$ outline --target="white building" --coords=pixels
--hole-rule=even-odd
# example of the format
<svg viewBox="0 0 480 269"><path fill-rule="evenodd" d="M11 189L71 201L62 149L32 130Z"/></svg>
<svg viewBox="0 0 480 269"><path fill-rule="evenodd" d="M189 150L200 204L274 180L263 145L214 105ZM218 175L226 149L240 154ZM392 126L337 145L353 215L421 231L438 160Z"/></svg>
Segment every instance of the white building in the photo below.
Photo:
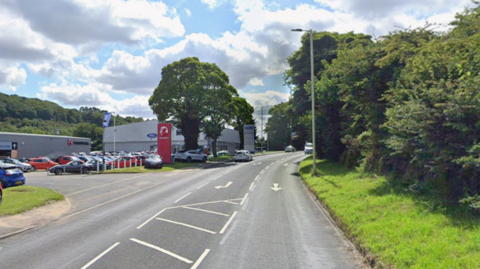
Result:
<svg viewBox="0 0 480 269"><path fill-rule="evenodd" d="M129 152L136 151L153 150L157 148L157 138L149 138L148 134L157 134L157 127L159 122L155 120L147 121L105 128L103 136L104 147L105 151L111 152L114 151L118 152L122 151ZM227 150L232 153L237 149L239 149L240 143L239 131L231 129L224 129L221 136L217 139L217 151L222 150ZM184 149L184 138L178 129L172 126L172 149L173 153ZM198 145L202 147L209 146L211 149L212 139L207 138L204 133L200 133L199 136Z"/></svg>

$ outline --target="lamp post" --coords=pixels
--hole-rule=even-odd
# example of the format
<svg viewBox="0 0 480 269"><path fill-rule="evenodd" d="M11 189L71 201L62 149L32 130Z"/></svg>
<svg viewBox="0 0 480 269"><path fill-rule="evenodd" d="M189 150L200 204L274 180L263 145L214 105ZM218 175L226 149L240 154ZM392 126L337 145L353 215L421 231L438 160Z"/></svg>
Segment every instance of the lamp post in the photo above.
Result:
<svg viewBox="0 0 480 269"><path fill-rule="evenodd" d="M308 30L300 29L293 29L290 31L299 32L309 32L310 42L310 48L311 70L311 95L312 117L312 139L313 149L312 156L313 160L312 175L316 176L316 152L315 131L315 111L314 90L314 69L313 48L313 31L312 29Z"/></svg>
<svg viewBox="0 0 480 269"><path fill-rule="evenodd" d="M263 155L264 150L263 145L264 141L263 126L263 109L267 107L271 107L269 106L262 106L261 109L261 136L262 134L261 149Z"/></svg>

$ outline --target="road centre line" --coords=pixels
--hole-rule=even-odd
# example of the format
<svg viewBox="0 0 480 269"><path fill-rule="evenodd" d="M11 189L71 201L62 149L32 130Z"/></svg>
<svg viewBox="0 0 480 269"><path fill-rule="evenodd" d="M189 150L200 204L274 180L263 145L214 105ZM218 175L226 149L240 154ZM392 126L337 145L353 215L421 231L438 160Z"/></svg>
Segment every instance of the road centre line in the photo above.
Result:
<svg viewBox="0 0 480 269"><path fill-rule="evenodd" d="M238 203L229 201L225 201L223 202L228 203L238 205Z"/></svg>
<svg viewBox="0 0 480 269"><path fill-rule="evenodd" d="M192 193L190 192L180 198L174 202L174 204L178 202L186 197Z"/></svg>
<svg viewBox="0 0 480 269"><path fill-rule="evenodd" d="M248 195L248 193L246 193L246 194L242 200L240 204L241 205L243 205Z"/></svg>
<svg viewBox="0 0 480 269"><path fill-rule="evenodd" d="M202 231L213 234L217 234L216 232L205 229L195 226L184 223L174 221L166 219L160 218L155 218L158 220L175 224L183 226L194 229Z"/></svg>
<svg viewBox="0 0 480 269"><path fill-rule="evenodd" d="M155 218L166 210L168 209L166 208L162 210L146 221L136 228L136 229L140 229L149 222Z"/></svg>
<svg viewBox="0 0 480 269"><path fill-rule="evenodd" d="M260 177L260 175L257 175L255 179L256 182Z"/></svg>
<svg viewBox="0 0 480 269"><path fill-rule="evenodd" d="M118 242L114 244L106 250L92 260L80 269L85 269L89 267L94 263L105 255L109 252L114 248L120 244L120 242Z"/></svg>
<svg viewBox="0 0 480 269"><path fill-rule="evenodd" d="M282 166L286 166L284 167L288 166L288 163L286 163Z"/></svg>
<svg viewBox="0 0 480 269"><path fill-rule="evenodd" d="M188 259L181 256L170 251L166 250L154 245L148 243L134 238L130 238L130 240L137 243L148 247L154 249L163 253L171 256L186 263L193 263L193 261L188 260Z"/></svg>
<svg viewBox="0 0 480 269"><path fill-rule="evenodd" d="M191 268L191 269L195 269L200 265L203 260L208 254L210 251L210 249L205 249L205 250L199 258Z"/></svg>
<svg viewBox="0 0 480 269"><path fill-rule="evenodd" d="M205 186L211 182L208 182L198 187L197 186L197 190Z"/></svg>
<svg viewBox="0 0 480 269"><path fill-rule="evenodd" d="M251 191L255 183L253 182L252 182L249 188L250 192Z"/></svg>
<svg viewBox="0 0 480 269"><path fill-rule="evenodd" d="M220 234L223 234L233 220L236 215L239 212L235 211L232 215L228 221L225 225L220 232Z"/></svg>
<svg viewBox="0 0 480 269"><path fill-rule="evenodd" d="M173 180L174 179L170 179L170 180L158 183L148 187L135 191L119 197L113 199L105 202L77 212L71 214L60 218L62 220L79 214L84 213L91 210L96 208L110 203L124 198L152 188L157 186L168 182L169 181Z"/></svg>
<svg viewBox="0 0 480 269"><path fill-rule="evenodd" d="M265 172L265 170L263 170L258 174L263 175Z"/></svg>
<svg viewBox="0 0 480 269"><path fill-rule="evenodd" d="M186 207L181 207L187 209L195 210L208 213L224 216L230 217L229 216L231 215L226 214L213 211L201 209L200 208L196 208L185 206Z"/></svg>

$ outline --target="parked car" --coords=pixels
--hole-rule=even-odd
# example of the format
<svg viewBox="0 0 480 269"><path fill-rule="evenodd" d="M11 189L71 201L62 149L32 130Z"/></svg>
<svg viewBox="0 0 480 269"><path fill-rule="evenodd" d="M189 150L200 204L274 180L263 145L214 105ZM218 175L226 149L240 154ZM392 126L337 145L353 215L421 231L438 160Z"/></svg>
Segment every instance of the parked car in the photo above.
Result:
<svg viewBox="0 0 480 269"><path fill-rule="evenodd" d="M207 154L199 152L198 150L187 150L187 151L174 154L175 160L178 161L185 161L189 163L193 161L197 161L206 162L208 158Z"/></svg>
<svg viewBox="0 0 480 269"><path fill-rule="evenodd" d="M140 159L136 158L136 156L122 156L115 160L114 161L114 167L117 168L121 168L130 167L139 166L143 165L144 161Z"/></svg>
<svg viewBox="0 0 480 269"><path fill-rule="evenodd" d="M55 161L59 164L66 164L72 161L80 161L81 159L79 157L75 156L71 155L73 156L62 156L58 157Z"/></svg>
<svg viewBox="0 0 480 269"><path fill-rule="evenodd" d="M149 155L149 157L145 159L145 165L144 163L145 168L159 168L159 169L163 168L163 161L161 157L162 156L156 155Z"/></svg>
<svg viewBox="0 0 480 269"><path fill-rule="evenodd" d="M33 167L30 164L22 162L16 159L11 158L7 158L2 160L4 163L16 165L19 168L24 172L28 172L28 171L32 170Z"/></svg>
<svg viewBox="0 0 480 269"><path fill-rule="evenodd" d="M106 170L111 169L112 165L112 161L107 159L106 157L85 156L78 156L79 159L87 163L87 162L92 164L93 166L93 170L98 171L104 170L103 169L105 163ZM105 158L105 161L102 159Z"/></svg>
<svg viewBox="0 0 480 269"><path fill-rule="evenodd" d="M286 147L285 150L286 153L291 152L296 152L296 148L291 145L290 145Z"/></svg>
<svg viewBox="0 0 480 269"><path fill-rule="evenodd" d="M0 182L3 188L6 188L19 185L24 185L25 183L25 178L23 173L17 166L10 164L4 164L0 169Z"/></svg>
<svg viewBox="0 0 480 269"><path fill-rule="evenodd" d="M30 165L32 165L32 171L38 170L39 169L43 169L47 170L56 165L58 165L58 163L54 162L47 157L38 157L36 158L31 158L29 162Z"/></svg>
<svg viewBox="0 0 480 269"><path fill-rule="evenodd" d="M239 150L235 152L234 160L235 162L242 161L252 161L253 159L253 157L249 150Z"/></svg>
<svg viewBox="0 0 480 269"><path fill-rule="evenodd" d="M229 156L229 152L226 150L222 150L217 152L217 157L226 157L224 156L228 157ZM209 160L214 158L213 154L209 154L211 155L208 155L208 158Z"/></svg>
<svg viewBox="0 0 480 269"><path fill-rule="evenodd" d="M58 164L50 168L49 171L50 173L54 173L55 175L59 175L63 173L76 173L87 174L94 169L92 164L88 162L84 162L80 160L78 161L72 161L66 164Z"/></svg>
<svg viewBox="0 0 480 269"><path fill-rule="evenodd" d="M1 181L0 183L0 206L2 204L3 200L3 189Z"/></svg>
<svg viewBox="0 0 480 269"><path fill-rule="evenodd" d="M305 145L304 150L305 154L312 154L313 152L313 143L307 142Z"/></svg>

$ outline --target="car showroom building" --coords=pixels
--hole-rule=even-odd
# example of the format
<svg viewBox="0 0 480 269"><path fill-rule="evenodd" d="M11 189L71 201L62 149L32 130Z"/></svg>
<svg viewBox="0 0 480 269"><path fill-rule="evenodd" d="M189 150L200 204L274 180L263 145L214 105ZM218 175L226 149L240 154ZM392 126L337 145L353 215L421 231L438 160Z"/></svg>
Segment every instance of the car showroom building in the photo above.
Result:
<svg viewBox="0 0 480 269"><path fill-rule="evenodd" d="M126 152L150 150L151 151L157 149L157 130L159 122L156 120L147 121L115 126L105 128L103 138L105 151L110 152L118 152L122 151ZM221 136L217 140L217 151L223 150L227 150L233 154L240 146L240 139L238 130L228 129L224 129ZM172 126L171 138L172 144L172 153L176 153L180 150L185 150L184 145L184 137L181 135L180 130ZM204 148L211 148L213 140L207 137L204 133L200 133L199 136L198 145Z"/></svg>
<svg viewBox="0 0 480 269"><path fill-rule="evenodd" d="M89 138L74 137L68 136L46 135L37 134L17 133L0 132L0 158L5 158L9 157L16 158L29 158L41 156L46 156L50 158L55 158L59 156L72 154L74 152L83 152L88 153L91 149L91 139Z"/></svg>

